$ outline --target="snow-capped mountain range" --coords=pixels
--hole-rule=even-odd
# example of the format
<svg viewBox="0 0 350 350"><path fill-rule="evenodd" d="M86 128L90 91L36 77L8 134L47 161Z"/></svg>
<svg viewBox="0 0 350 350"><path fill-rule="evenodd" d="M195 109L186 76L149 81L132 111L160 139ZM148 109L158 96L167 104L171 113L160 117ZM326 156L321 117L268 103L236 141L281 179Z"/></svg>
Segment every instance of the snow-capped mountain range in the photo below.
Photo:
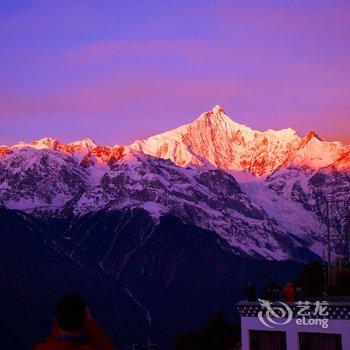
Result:
<svg viewBox="0 0 350 350"><path fill-rule="evenodd" d="M129 145L101 146L89 139L66 144L54 139L47 138L32 142L0 147L0 205L30 213L38 217L60 217L69 215L80 216L101 210L120 210L128 208L142 208L151 214L155 223L165 214L170 213L180 218L183 222L216 232L230 244L234 252L240 255L279 260L290 259L302 259L314 253L321 255L324 243L325 199L337 205L330 210L335 229L341 233L346 224L341 214L347 210L350 188L350 147L323 140L313 131L301 138L293 129L258 131L232 121L218 105L211 110L204 113L192 123Z"/></svg>

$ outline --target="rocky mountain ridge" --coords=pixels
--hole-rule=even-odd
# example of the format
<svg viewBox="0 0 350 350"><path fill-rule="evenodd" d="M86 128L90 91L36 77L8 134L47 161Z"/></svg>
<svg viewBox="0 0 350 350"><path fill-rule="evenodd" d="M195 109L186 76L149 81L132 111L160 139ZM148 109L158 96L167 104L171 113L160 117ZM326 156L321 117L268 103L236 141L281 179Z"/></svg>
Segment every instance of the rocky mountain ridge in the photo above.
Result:
<svg viewBox="0 0 350 350"><path fill-rule="evenodd" d="M129 145L100 146L90 139L64 144L55 139L47 138L32 142L0 147L0 204L11 209L18 209L39 216L81 216L101 210L120 210L128 208L142 208L149 212L156 223L167 212L178 217L185 223L192 224L216 232L228 242L237 254L281 260L286 259L296 259L309 254L307 247L321 256L324 243L324 199L340 198L345 203L350 191L349 167L350 149L338 143L323 141L314 131L301 138L291 129L260 132L234 122L226 115L221 107L216 106L211 111L204 113L192 123ZM252 182L239 184L234 177L239 173L250 174ZM339 224L339 218L335 217L335 226Z"/></svg>

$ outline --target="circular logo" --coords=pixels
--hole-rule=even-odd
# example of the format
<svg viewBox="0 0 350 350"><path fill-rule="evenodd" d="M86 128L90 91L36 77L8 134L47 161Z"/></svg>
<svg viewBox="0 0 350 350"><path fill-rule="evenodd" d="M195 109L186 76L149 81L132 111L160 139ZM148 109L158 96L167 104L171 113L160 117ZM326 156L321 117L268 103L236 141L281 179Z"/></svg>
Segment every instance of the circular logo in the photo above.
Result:
<svg viewBox="0 0 350 350"><path fill-rule="evenodd" d="M293 317L293 313L291 308L286 304L279 301L273 304L269 301L261 299L258 299L262 308L262 309L258 314L259 319L262 324L269 328L274 328L274 326L279 326L284 325L290 323Z"/></svg>

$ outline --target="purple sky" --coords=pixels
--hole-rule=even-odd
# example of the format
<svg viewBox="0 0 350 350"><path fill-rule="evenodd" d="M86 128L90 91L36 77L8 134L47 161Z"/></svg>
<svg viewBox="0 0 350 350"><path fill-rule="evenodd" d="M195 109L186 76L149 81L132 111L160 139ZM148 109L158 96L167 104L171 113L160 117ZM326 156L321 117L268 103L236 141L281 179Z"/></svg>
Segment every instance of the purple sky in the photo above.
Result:
<svg viewBox="0 0 350 350"><path fill-rule="evenodd" d="M126 143L190 122L203 112L219 103L235 121L260 129L292 127L302 134L311 129L317 130L322 137L350 143L350 2L338 0L328 1L319 0L211 1L157 1L61 0L31 1L3 0L0 4L0 144L9 144L51 136L67 142L90 136L101 144Z"/></svg>

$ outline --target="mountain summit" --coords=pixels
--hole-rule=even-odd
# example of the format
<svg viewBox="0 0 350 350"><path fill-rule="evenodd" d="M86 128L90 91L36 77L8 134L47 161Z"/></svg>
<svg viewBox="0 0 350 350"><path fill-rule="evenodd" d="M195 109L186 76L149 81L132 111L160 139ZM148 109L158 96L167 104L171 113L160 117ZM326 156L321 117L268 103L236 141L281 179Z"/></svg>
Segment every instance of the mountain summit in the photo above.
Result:
<svg viewBox="0 0 350 350"><path fill-rule="evenodd" d="M138 150L143 153L161 158L168 159L180 166L186 166L191 164L203 166L207 165L229 171L245 171L257 176L262 176L270 174L290 159L302 145L309 142L312 137L321 142L319 146L310 151L316 153L323 152L325 144L332 145L341 152L342 147L335 143L323 142L313 131L304 138L299 137L293 129L289 128L276 131L271 129L263 132L258 131L233 121L224 111L222 107L216 105L213 109L202 114L193 122L170 131L153 136L145 140L138 140L129 146ZM328 166L338 158L338 152L333 152L335 156L328 160ZM313 166L325 166L324 162L313 164Z"/></svg>
<svg viewBox="0 0 350 350"><path fill-rule="evenodd" d="M105 146L99 146L92 140L88 138L75 142L65 144L55 139L46 138L30 143L21 142L11 147L5 146L0 146L0 157L19 149L28 148L53 150L67 154L73 154L84 162L91 161L108 162L114 159L118 159L124 153L132 149L143 154L170 160L177 165L183 167L191 165L205 167L209 169L218 168L234 174L238 172L251 174L256 177L268 176L278 169L293 165L303 168L308 167L316 170L325 167L333 166L338 159L347 152L347 148L336 142L328 142L322 139L316 132L311 131L301 138L292 128L277 130L267 130L262 132L236 122L229 117L221 106L217 105L211 110L203 113L191 123L184 125L172 130L152 136L144 140L137 140L128 146L118 145L113 147Z"/></svg>

